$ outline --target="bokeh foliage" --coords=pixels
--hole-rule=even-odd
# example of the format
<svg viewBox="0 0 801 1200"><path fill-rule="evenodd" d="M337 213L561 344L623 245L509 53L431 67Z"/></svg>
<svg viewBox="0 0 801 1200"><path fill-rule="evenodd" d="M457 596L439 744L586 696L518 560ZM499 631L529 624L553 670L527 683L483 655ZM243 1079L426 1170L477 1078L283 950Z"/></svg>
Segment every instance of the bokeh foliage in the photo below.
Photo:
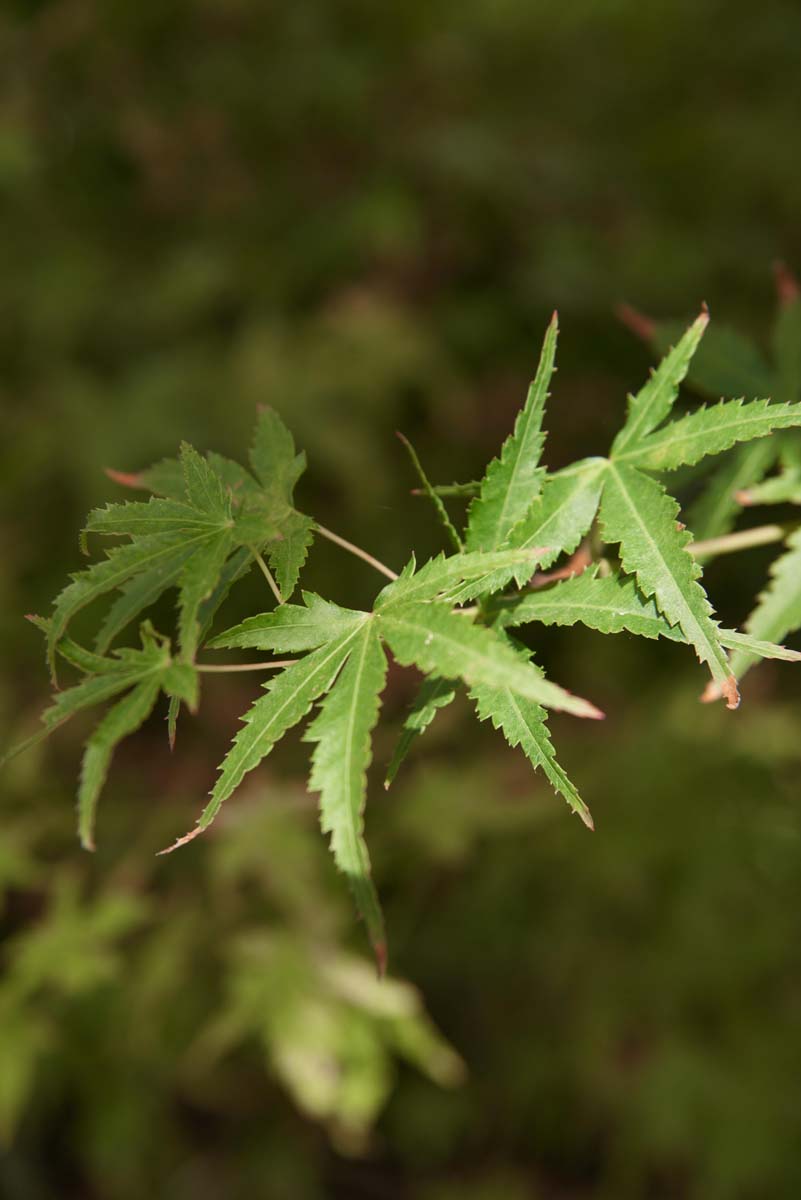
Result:
<svg viewBox="0 0 801 1200"><path fill-rule="evenodd" d="M638 381L650 358L611 317L622 298L658 315L693 314L700 302L764 342L773 317L770 260L801 264L798 5L593 0L568 5L502 0L248 4L241 0L10 1L0 16L5 73L0 98L0 413L2 724L4 741L30 731L47 686L39 638L21 616L43 610L79 556L74 532L85 510L115 495L99 468L138 469L185 439L235 455L246 440L257 402L271 402L288 420L311 462L299 502L393 564L441 547L392 430L410 433L434 478L472 478L499 445L522 398L547 316L558 305L565 335L548 442L563 462L608 443L624 391ZM468 724L464 705L448 711L389 800L379 786L393 740L379 747L367 821L398 972L419 986L435 1023L468 1064L464 1081L458 1060L415 1015L417 993L402 986L378 993L298 779L299 746L290 744L206 844L161 861L151 855L193 816L254 684L227 680L207 689L197 723L184 722L180 757L170 758L160 713L116 763L97 856L83 856L73 838L72 784L81 728L13 766L2 782L3 983L0 987L0 1192L13 1200L219 1196L368 1197L796 1197L801 1181L797 1014L801 847L797 799L798 709L791 670L765 665L752 673L737 716L699 707L680 652L585 634L569 642L556 630L543 641L542 662L612 714L603 729L558 727L568 769L593 799L595 838L564 816L524 763ZM727 623L743 620L770 555L716 565L709 585ZM373 593L367 569L318 546L308 584L357 607ZM411 692L392 676L386 712L400 722ZM227 611L232 623L254 609L257 580Z"/></svg>

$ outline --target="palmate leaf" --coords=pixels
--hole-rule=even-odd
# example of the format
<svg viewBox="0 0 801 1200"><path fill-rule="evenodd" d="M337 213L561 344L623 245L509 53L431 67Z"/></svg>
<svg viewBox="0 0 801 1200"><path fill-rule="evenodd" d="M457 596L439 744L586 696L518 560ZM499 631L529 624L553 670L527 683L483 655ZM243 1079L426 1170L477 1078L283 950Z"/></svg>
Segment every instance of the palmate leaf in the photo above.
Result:
<svg viewBox="0 0 801 1200"><path fill-rule="evenodd" d="M638 445L640 441L661 424L669 414L677 398L679 386L685 377L696 350L708 324L709 318L707 313L703 312L685 333L675 347L662 360L654 370L647 384L635 395L630 397L626 422L613 442L612 455L620 455Z"/></svg>
<svg viewBox="0 0 801 1200"><path fill-rule="evenodd" d="M393 782L414 741L429 727L439 709L446 707L452 702L456 694L456 686L454 681L433 676L423 681L413 704L405 720L397 743L385 775L385 788L389 789Z"/></svg>
<svg viewBox="0 0 801 1200"><path fill-rule="evenodd" d="M695 464L707 456L719 454L737 443L766 437L775 430L801 426L801 404L772 404L767 400L756 400L746 403L740 399L698 409L630 447L627 451L613 455L615 461L654 471L673 470L683 465Z"/></svg>
<svg viewBox="0 0 801 1200"><path fill-rule="evenodd" d="M235 581L246 573L255 551L266 550L284 599L292 594L313 537L313 521L292 507L292 489L303 468L305 457L296 454L291 436L275 413L266 409L260 413L250 457L258 478L232 460L211 452L204 458L185 444L178 459L168 459L135 476L109 472L113 479L130 487L149 488L158 494L149 501L109 505L90 514L85 532L133 538L131 545L113 549L108 556L113 566L100 563L79 574L57 602L54 637L58 637L76 611L108 591L121 590L105 618L98 635L98 648L105 651L117 635L168 588L176 586L180 589L179 626L183 651L191 659L213 616Z"/></svg>
<svg viewBox="0 0 801 1200"><path fill-rule="evenodd" d="M598 719L603 715L595 706L549 681L534 664L522 662L498 634L491 629L472 625L466 617L453 613L447 604L431 603L396 604L376 615L380 630L400 665L415 665L426 673L449 678L462 678L470 687L482 684L507 688L520 697L578 716Z"/></svg>
<svg viewBox="0 0 801 1200"><path fill-rule="evenodd" d="M687 641L694 646L700 661L706 664L730 707L736 707L739 701L735 679L731 672L706 593L697 581L702 571L686 549L692 535L677 526L678 505L658 483L627 463L609 463L600 509L600 521L605 541L611 544L619 543L622 566L627 573L635 575L641 591L648 597L652 596L670 624L679 624Z"/></svg>
<svg viewBox="0 0 801 1200"><path fill-rule="evenodd" d="M478 496L471 502L466 536L466 546L469 551L496 550L503 546L514 526L523 518L540 491L545 471L538 465L545 439L542 429L543 416L554 365L558 328L557 314L555 312L544 339L539 365L525 403L517 418L513 432L505 442L500 455L489 464Z"/></svg>
<svg viewBox="0 0 801 1200"><path fill-rule="evenodd" d="M336 864L347 877L359 911L364 918L381 974L385 970L387 954L382 913L370 874L369 858L363 835L363 816L366 788L366 774L371 758L371 731L378 718L379 698L385 683L387 664L375 623L369 620L362 623L354 641L347 661L321 706L319 713L303 738L315 744L309 788L320 793L321 826L324 833L330 834L330 843Z"/></svg>

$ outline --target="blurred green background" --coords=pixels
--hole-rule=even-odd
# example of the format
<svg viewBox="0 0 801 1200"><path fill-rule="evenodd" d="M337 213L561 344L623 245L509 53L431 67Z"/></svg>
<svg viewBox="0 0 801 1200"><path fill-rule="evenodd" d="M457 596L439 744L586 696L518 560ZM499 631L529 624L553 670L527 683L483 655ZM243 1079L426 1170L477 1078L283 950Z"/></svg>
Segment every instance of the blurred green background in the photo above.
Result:
<svg viewBox="0 0 801 1200"><path fill-rule="evenodd" d="M598 833L591 837L524 762L458 705L441 716L388 796L379 783L415 679L391 673L368 810L368 836L387 917L394 982L379 988L343 883L336 877L301 785L304 749L296 737L242 791L211 835L166 860L153 853L191 823L256 682L227 677L207 687L198 720L183 722L172 757L159 716L119 753L101 806L97 855L82 854L72 828L81 721L4 772L0 854L3 944L0 995L0 1195L5 1200L251 1200L591 1200L780 1200L801 1195L801 818L798 805L798 706L791 668L754 670L736 716L695 703L704 677L682 648L554 630L542 640L542 661L610 714L602 728L553 719L559 753L594 812ZM77 531L87 509L116 495L101 467L134 470L173 450L180 439L242 457L257 402L275 405L310 456L298 504L394 565L442 546L393 431L405 430L436 479L475 478L513 424L551 309L559 307L562 331L547 453L551 467L604 449L651 358L612 315L624 299L658 315L691 316L706 299L713 314L765 338L773 317L772 260L801 265L800 8L794 1L696 0L412 0L381 5L360 0L62 0L6 0L0 13L0 413L2 743L31 731L48 692L40 638L22 614L45 611L78 557ZM365 566L318 545L304 581L344 604L369 604L376 583ZM727 621L742 622L771 558L767 550L710 569L709 588ZM254 578L229 600L219 627L259 608L263 589Z"/></svg>

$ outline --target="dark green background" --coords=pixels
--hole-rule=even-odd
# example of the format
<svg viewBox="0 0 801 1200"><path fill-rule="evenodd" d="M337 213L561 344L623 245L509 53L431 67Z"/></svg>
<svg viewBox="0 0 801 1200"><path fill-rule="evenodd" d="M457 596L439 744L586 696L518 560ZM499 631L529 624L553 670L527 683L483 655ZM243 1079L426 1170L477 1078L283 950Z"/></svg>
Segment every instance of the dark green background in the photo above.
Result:
<svg viewBox="0 0 801 1200"><path fill-rule="evenodd" d="M2 742L29 731L47 694L40 639L22 614L46 609L78 557L77 532L87 508L116 496L101 467L135 469L173 450L180 438L241 457L258 402L275 405L310 456L298 503L394 565L442 546L393 431L407 431L436 479L474 478L510 429L553 307L562 327L547 454L551 466L604 449L651 357L613 317L623 299L657 315L692 316L700 306L764 339L773 320L772 260L801 267L800 6L685 0L434 0L247 3L243 0L75 0L15 3L0 13L0 406ZM166 861L152 852L191 823L255 683L225 680L208 687L196 725L185 722L172 758L157 718L119 755L101 807L97 856L81 854L71 828L80 723L5 773L0 860L6 974L0 989L0 1118L5 1140L0 1193L11 1200L137 1200L141 1197L546 1200L792 1198L801 1192L801 823L798 806L798 707L790 668L755 670L736 716L696 705L703 673L682 649L564 631L543 639L541 658L565 684L598 701L611 715L601 728L554 719L556 744L597 819L592 838L517 757L459 707L441 718L389 797L379 783L414 680L392 673L368 811L368 833L389 926L393 970L418 985L437 1024L468 1062L468 1082L446 1091L403 1066L373 1133L358 1151L297 1111L253 1033L221 1058L186 1066L201 1032L226 1008L233 953L266 930L292 948L319 934L365 955L362 935L297 788L305 751L296 738L261 773L259 811L288 796L282 837L269 824L243 840L235 822ZM325 544L315 549L305 582L345 604L369 603L376 580ZM764 578L768 552L712 569L709 589L728 621L741 622ZM256 578L228 604L231 621L262 603ZM265 995L281 987L280 955L261 974Z"/></svg>

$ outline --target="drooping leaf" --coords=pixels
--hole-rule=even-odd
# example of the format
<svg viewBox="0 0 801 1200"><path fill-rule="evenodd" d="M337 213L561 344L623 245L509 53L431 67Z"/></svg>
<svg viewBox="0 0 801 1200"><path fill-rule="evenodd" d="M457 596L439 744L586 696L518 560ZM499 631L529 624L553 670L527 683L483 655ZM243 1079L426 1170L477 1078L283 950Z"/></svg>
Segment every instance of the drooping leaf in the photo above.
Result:
<svg viewBox="0 0 801 1200"><path fill-rule="evenodd" d="M660 610L671 624L679 624L686 638L695 648L700 661L706 664L730 707L736 707L738 700L736 685L712 615L712 608L698 580L702 570L686 549L692 536L677 525L678 505L657 482L625 463L611 462L608 470L600 510L600 519L605 541L620 544L621 562L626 573L635 575L639 586L646 597L654 596Z"/></svg>
<svg viewBox="0 0 801 1200"><path fill-rule="evenodd" d="M509 689L515 694L553 708L585 717L599 718L603 715L587 701L575 696L548 680L534 664L522 662L497 633L490 628L475 626L464 616L451 612L447 605L434 603L396 604L376 615L381 631L397 660L403 665L415 665L425 672L447 678L461 678L470 686L485 684Z"/></svg>
<svg viewBox="0 0 801 1200"><path fill-rule="evenodd" d="M352 643L348 660L322 704L318 715L303 738L316 744L309 783L310 789L319 792L322 831L330 836L330 845L336 864L347 877L359 911L364 918L381 973L385 970L387 953L382 912L371 877L369 857L363 835L363 817L366 789L366 772L372 757L371 732L378 718L379 700L385 682L387 662L374 621L363 621Z"/></svg>
<svg viewBox="0 0 801 1200"><path fill-rule="evenodd" d="M517 418L513 432L507 439L499 456L490 463L482 483L479 495L470 505L465 547L471 551L493 551L504 545L512 529L525 515L540 491L545 472L539 465L545 438L542 427L545 406L553 373L558 329L557 316L555 312L545 336L538 368L524 405Z"/></svg>
<svg viewBox="0 0 801 1200"><path fill-rule="evenodd" d="M613 442L612 453L618 455L635 447L668 416L677 398L679 386L687 373L690 363L708 324L708 314L704 311L689 328L674 348L667 354L653 371L649 380L637 394L629 397L628 413L625 424Z"/></svg>
<svg viewBox="0 0 801 1200"><path fill-rule="evenodd" d="M83 757L78 798L78 827L81 844L87 850L94 850L94 826L98 799L106 779L113 753L117 745L128 736L137 731L151 713L160 691L160 683L157 678L142 681L108 711L89 738Z"/></svg>
<svg viewBox="0 0 801 1200"><path fill-rule="evenodd" d="M534 701L521 697L507 688L497 688L486 685L478 685L471 689L471 697L475 703L480 720L490 720L494 728L501 731L511 747L520 747L535 769L540 767L556 792L564 798L572 810L577 813L588 828L595 829L589 810L572 783L557 761L547 725L545 709ZM505 638L511 650L525 663L530 659L530 651Z"/></svg>
<svg viewBox="0 0 801 1200"><path fill-rule="evenodd" d="M146 623L141 629L142 649L126 648L107 658L92 654L68 639L60 639L57 645L58 652L85 672L85 677L77 684L56 694L51 704L42 715L42 730L11 749L0 760L0 766L17 754L41 741L77 713L99 705L141 684L154 683L157 690L168 682L169 689L180 692L190 701L197 696L188 675L175 673L168 640L157 635ZM41 621L41 628L50 636L52 621Z"/></svg>
<svg viewBox="0 0 801 1200"><path fill-rule="evenodd" d="M107 553L107 557L83 571L72 575L72 582L57 596L51 620L48 642L48 659L52 674L55 674L55 647L65 631L69 622L78 611L100 597L123 585L136 575L166 562L178 551L189 547L190 543L182 541L179 535L168 534L139 539L135 542L117 547ZM200 536L191 540L191 548L200 543Z"/></svg>
<svg viewBox="0 0 801 1200"><path fill-rule="evenodd" d="M622 462L644 469L657 471L672 470L683 465L692 465L707 456L721 453L736 443L766 437L775 430L801 426L801 404L772 404L767 400L756 400L746 403L741 400L731 400L700 408L636 443L621 453L613 453L613 461Z"/></svg>
<svg viewBox="0 0 801 1200"><path fill-rule="evenodd" d="M390 788L414 741L429 727L435 716L438 709L448 706L456 696L456 689L454 681L433 676L423 681L410 711L405 720L385 777L385 788Z"/></svg>
<svg viewBox="0 0 801 1200"><path fill-rule="evenodd" d="M306 715L316 699L328 690L346 660L361 627L360 623L286 669L265 684L266 694L258 699L242 718L243 724L221 766L219 776L208 802L192 831L168 849L173 849L198 835L211 824L224 802L240 784L245 775L256 767L270 752L283 735Z"/></svg>
<svg viewBox="0 0 801 1200"><path fill-rule="evenodd" d="M313 593L303 592L304 605L284 604L271 612L254 616L220 634L206 644L208 649L233 648L253 648L283 652L295 652L315 649L347 632L364 620L364 614L354 610L346 609Z"/></svg>

